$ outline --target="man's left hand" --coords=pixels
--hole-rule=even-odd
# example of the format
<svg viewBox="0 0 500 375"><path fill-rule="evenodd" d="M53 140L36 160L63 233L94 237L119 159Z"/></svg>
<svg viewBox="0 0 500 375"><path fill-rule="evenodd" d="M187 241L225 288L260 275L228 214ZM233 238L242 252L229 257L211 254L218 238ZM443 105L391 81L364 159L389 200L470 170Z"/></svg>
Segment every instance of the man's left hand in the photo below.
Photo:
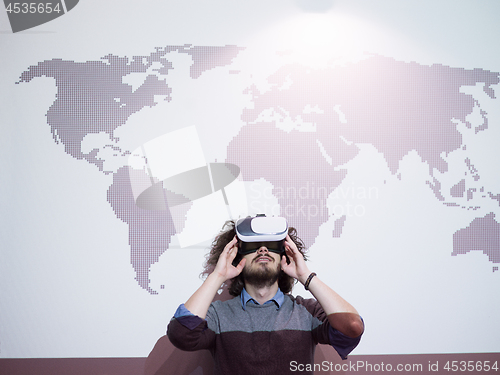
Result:
<svg viewBox="0 0 500 375"><path fill-rule="evenodd" d="M286 256L283 255L281 259L281 267L284 272L288 275L296 279L301 283L305 283L310 272L305 262L304 258L302 254L298 249L296 245L292 240L288 234L284 243L286 255L287 255L291 263L287 264Z"/></svg>

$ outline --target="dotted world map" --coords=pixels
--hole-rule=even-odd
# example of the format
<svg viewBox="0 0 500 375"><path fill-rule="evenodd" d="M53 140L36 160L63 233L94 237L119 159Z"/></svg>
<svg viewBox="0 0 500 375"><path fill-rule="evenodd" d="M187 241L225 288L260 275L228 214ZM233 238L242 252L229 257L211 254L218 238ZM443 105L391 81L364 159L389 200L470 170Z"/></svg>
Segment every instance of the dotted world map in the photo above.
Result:
<svg viewBox="0 0 500 375"><path fill-rule="evenodd" d="M458 127L463 126L477 134L489 130L488 115L476 98L460 89L464 86L479 86L490 99L496 99L492 86L499 83L499 73L480 69L464 69L435 64L430 66L398 61L392 58L373 55L360 61L320 69L296 64L285 64L267 77L268 89L263 91L251 84L242 94L251 96L252 105L241 111L242 126L236 137L227 144L227 162L239 166L245 182L266 179L273 187L273 191L290 225L299 228L306 246L310 247L318 236L320 226L331 218L332 213L326 210L328 195L335 192L349 172L348 168L338 168L359 155L359 144L370 144L383 156L391 173L397 176L400 161L411 152L416 152L428 168L430 178L426 183L437 201L453 209L475 211L482 207L471 203L476 196L483 198L484 205L500 206L500 193L481 184L481 171L476 168ZM149 274L152 266L168 248L176 231L169 211L149 211L137 207L130 183L130 175L138 172L126 164L112 172L106 170L97 148L90 151L82 149L82 143L87 135L105 133L111 141L103 146L122 156L130 155L130 150L122 150L115 142L115 131L126 123L133 114L158 105L158 96L166 106L175 99L176 86L169 83L169 71L177 68L168 56L173 53L191 57L188 79L196 80L209 70L230 67L244 48L237 46L200 46L184 45L160 47L146 56L123 57L108 55L96 61L77 62L53 58L26 68L17 84L27 83L38 77L54 78L57 89L56 99L46 112L47 122L55 142L64 145L64 151L74 158L94 165L100 173L113 174L113 180L107 191L107 199L117 218L128 225L131 265L134 269L138 285L150 294L158 294L151 286ZM468 226L457 229L452 238L453 248L451 256L478 250L486 254L495 273L500 262L500 225L493 211L472 220ZM449 166L443 155L462 150L465 173L456 176L456 182L451 189L443 189L439 176L448 170ZM315 125L315 131L285 131L277 125L296 118ZM282 194L292 186L295 192L320 186L326 192L304 196ZM130 73L149 73L135 90L125 79ZM331 237L340 237L348 216L337 216ZM467 116L475 111L480 121L470 122ZM316 207L313 216L309 207Z"/></svg>

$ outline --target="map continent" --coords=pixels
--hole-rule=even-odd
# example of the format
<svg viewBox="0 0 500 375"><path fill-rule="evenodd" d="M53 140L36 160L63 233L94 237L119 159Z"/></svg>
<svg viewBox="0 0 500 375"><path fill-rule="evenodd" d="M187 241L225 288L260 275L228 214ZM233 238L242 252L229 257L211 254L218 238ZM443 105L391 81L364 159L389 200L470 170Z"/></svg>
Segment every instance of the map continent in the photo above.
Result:
<svg viewBox="0 0 500 375"><path fill-rule="evenodd" d="M123 156L130 155L130 150L122 150L114 144L114 131L126 123L131 115L146 108L156 106L158 97L170 103L172 88L167 84L169 70L174 69L173 64L165 57L172 52L183 53L191 56L193 62L191 66L190 79L198 79L205 71L229 64L243 48L235 46L198 46L185 45L158 48L148 56L135 56L131 58L108 55L97 61L78 62L55 59L44 61L27 69L16 83L28 82L37 77L54 78L57 89L56 99L46 115L55 142L63 144L66 153L77 159L84 160L94 165L102 172L108 174L103 167L104 161L96 156L99 150L95 149L87 153L82 152L82 143L86 135L104 133L109 136L109 143L102 147L112 149ZM113 173L113 182L107 193L107 199L117 217L128 225L131 264L136 274L136 280L140 287L152 294L158 294L150 286L149 274L151 267L168 248L172 236L176 233L170 212L145 210L136 206L130 183L130 174L143 173L124 166ZM130 84L124 83L124 78L131 73L147 73L150 68L156 74L148 74L142 84L135 91Z"/></svg>

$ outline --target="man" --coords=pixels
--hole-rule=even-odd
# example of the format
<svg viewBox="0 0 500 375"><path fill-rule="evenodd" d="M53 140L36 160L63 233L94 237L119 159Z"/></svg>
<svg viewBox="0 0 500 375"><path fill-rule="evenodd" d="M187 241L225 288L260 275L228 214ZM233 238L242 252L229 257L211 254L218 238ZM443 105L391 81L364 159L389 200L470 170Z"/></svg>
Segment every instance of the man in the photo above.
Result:
<svg viewBox="0 0 500 375"><path fill-rule="evenodd" d="M294 228L287 228L282 240L249 243L256 240L236 232L234 222L228 222L226 228L214 241L207 265L212 271L198 290L179 308L168 326L167 335L175 346L184 350L209 349L215 360L215 374L276 374L293 373L307 369L304 373L312 373L315 346L319 343L332 345L343 359L357 346L364 329L363 322L356 310L308 269L303 252L303 245ZM306 299L289 295L295 280L301 282L313 295L316 299ZM220 287L230 279L229 293L237 297L226 301L212 301Z"/></svg>

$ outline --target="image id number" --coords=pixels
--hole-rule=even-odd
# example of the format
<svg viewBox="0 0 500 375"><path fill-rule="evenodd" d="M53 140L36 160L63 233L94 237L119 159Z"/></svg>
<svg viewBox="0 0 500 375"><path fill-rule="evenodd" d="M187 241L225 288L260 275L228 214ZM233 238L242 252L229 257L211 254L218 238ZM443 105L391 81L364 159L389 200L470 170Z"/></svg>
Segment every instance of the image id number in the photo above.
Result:
<svg viewBox="0 0 500 375"><path fill-rule="evenodd" d="M487 361L447 361L443 368L444 370L456 372L457 371L465 372L465 371L469 372L474 371L478 372L483 371L487 372L490 371L498 371L498 365L497 361L493 362Z"/></svg>
<svg viewBox="0 0 500 375"><path fill-rule="evenodd" d="M25 14L30 13L32 14L37 13L51 13L53 12L58 13L62 12L60 5L60 3L56 3L53 8L52 3L8 3L6 7L7 13L13 13L17 14L21 13Z"/></svg>

